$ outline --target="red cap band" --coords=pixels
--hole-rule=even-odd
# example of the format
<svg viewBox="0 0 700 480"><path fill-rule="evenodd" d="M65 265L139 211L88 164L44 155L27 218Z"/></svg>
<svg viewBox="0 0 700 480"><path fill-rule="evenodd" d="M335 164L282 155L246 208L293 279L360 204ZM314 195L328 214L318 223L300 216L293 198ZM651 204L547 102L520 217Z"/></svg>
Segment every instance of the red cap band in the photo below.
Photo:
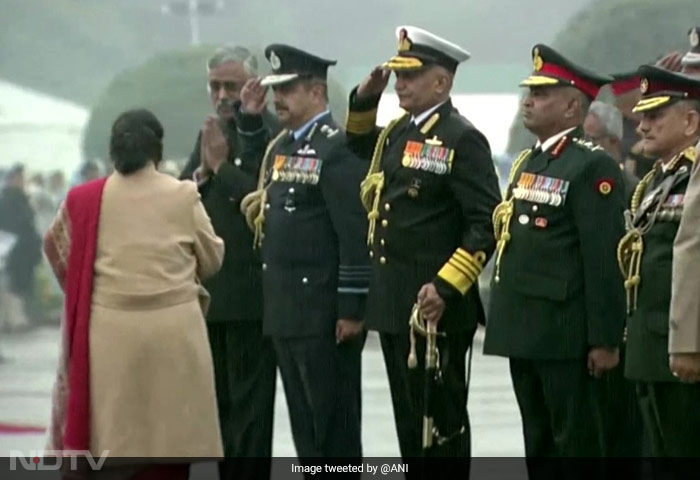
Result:
<svg viewBox="0 0 700 480"><path fill-rule="evenodd" d="M614 95L619 96L635 90L638 90L640 85L640 76L635 76L624 79L617 80L611 84L612 91Z"/></svg>
<svg viewBox="0 0 700 480"><path fill-rule="evenodd" d="M594 83L576 75L572 72L558 65L550 63L544 63L539 71L535 72L534 75L543 74L555 77L572 83L572 85L579 89L592 98L595 98L598 94L600 87Z"/></svg>

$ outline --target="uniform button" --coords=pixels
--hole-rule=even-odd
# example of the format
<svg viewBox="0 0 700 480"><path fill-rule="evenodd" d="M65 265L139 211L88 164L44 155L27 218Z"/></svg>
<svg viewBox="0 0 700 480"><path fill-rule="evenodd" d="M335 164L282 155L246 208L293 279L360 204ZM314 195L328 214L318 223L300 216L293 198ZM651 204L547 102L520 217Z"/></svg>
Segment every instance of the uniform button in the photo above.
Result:
<svg viewBox="0 0 700 480"><path fill-rule="evenodd" d="M288 193L293 194L295 193L295 189L292 187L290 187L288 191Z"/></svg>
<svg viewBox="0 0 700 480"><path fill-rule="evenodd" d="M532 207L532 211L535 212L539 211L538 210L538 206L537 205L533 205Z"/></svg>
<svg viewBox="0 0 700 480"><path fill-rule="evenodd" d="M306 285L307 283L308 285L309 281L307 277L305 277L302 279L302 283Z"/></svg>
<svg viewBox="0 0 700 480"><path fill-rule="evenodd" d="M385 211L389 212L391 209L391 207L389 203L386 203L384 206Z"/></svg>
<svg viewBox="0 0 700 480"><path fill-rule="evenodd" d="M381 246L385 246L385 241L386 240L382 239L380 241Z"/></svg>
<svg viewBox="0 0 700 480"><path fill-rule="evenodd" d="M380 256L380 260L379 260L382 265L386 264L387 262L386 258L382 256L381 258Z"/></svg>
<svg viewBox="0 0 700 480"><path fill-rule="evenodd" d="M269 210L271 206L270 203L266 203L265 206L265 210Z"/></svg>
<svg viewBox="0 0 700 480"><path fill-rule="evenodd" d="M236 167L240 167L242 164L242 160L239 158L237 158L234 160L234 164Z"/></svg>
<svg viewBox="0 0 700 480"><path fill-rule="evenodd" d="M264 262L262 265L262 270L265 271L267 270L267 266Z"/></svg>
<svg viewBox="0 0 700 480"><path fill-rule="evenodd" d="M374 253L375 252L371 251L369 253L370 258L374 258Z"/></svg>
<svg viewBox="0 0 700 480"><path fill-rule="evenodd" d="M387 219L383 219L385 220L382 220L382 226L386 228L387 226L388 228L389 223Z"/></svg>

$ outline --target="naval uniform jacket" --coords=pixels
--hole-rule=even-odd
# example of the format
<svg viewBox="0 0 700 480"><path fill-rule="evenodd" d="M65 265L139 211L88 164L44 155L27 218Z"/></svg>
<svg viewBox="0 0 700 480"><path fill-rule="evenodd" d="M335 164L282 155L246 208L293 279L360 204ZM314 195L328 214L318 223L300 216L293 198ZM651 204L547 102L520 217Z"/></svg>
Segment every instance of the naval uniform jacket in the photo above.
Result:
<svg viewBox="0 0 700 480"><path fill-rule="evenodd" d="M409 318L420 288L426 283L433 282L439 294L446 301L446 309L439 325L439 329L463 331L476 329L477 322L483 322L484 314L478 290L478 276L493 251L495 244L491 219L491 212L500 199L497 177L487 139L447 101L417 126L407 114L386 133L375 125L379 97L358 101L354 90L351 95L347 127L349 146L362 158L370 158L378 142L388 133L377 168L384 178L384 185L379 198L374 197L378 207L374 235L371 240L372 274L367 304L366 327L383 333L397 334L408 331Z"/></svg>
<svg viewBox="0 0 700 480"><path fill-rule="evenodd" d="M650 172L650 181L641 183L636 194L640 201L639 210L644 212L635 227L642 223L651 223L650 228L644 233L637 303L627 321L627 350L625 366L625 375L629 380L678 382L669 369L669 324L672 288L673 248L683 209L685 195L694 161L694 149L689 149L669 164L670 168L664 172L658 162Z"/></svg>
<svg viewBox="0 0 700 480"><path fill-rule="evenodd" d="M504 202L494 216L497 225L505 225L507 232L498 231L499 242L492 283L484 347L484 353L524 359L558 360L584 358L592 347L617 347L621 341L625 316L625 297L616 257L617 244L624 233L624 192L623 181L618 164L601 149L583 141L583 130L579 127L566 135L553 147L536 155L525 150L514 164ZM510 215L500 216L499 212L507 211L510 203Z"/></svg>
<svg viewBox="0 0 700 480"><path fill-rule="evenodd" d="M359 197L359 186L367 166L346 147L345 135L329 114L316 121L295 141L289 132L275 139L265 162L266 203L264 207L264 239L262 244L264 313L263 333L279 337L304 337L334 334L337 319L362 320L369 279L369 263L365 243L367 227ZM246 115L241 125L245 131L259 131L260 117Z"/></svg>
<svg viewBox="0 0 700 480"><path fill-rule="evenodd" d="M207 322L242 321L260 320L262 316L261 262L258 253L252 249L253 237L240 210L240 203L243 197L255 189L260 165L259 150L264 147L270 135L268 128L261 124L259 131L244 142L240 139L245 135L237 128L237 120L232 120L227 123L225 133L229 147L229 158L221 165L218 172L198 185L203 204L211 220L215 231L219 237L223 239L226 248L222 267L218 273L203 284L211 295L211 302L207 315ZM194 172L200 165L201 145L201 131L199 132L194 149L186 166L181 174L181 179L192 180Z"/></svg>

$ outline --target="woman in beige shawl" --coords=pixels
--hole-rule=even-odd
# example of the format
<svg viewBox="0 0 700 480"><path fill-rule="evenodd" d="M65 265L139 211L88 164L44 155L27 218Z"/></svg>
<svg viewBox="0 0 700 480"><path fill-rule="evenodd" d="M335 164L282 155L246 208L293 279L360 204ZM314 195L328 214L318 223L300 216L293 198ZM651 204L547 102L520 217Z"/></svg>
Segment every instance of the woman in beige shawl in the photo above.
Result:
<svg viewBox="0 0 700 480"><path fill-rule="evenodd" d="M182 465L124 469L126 478L187 478L187 458L223 456L215 397L212 362L202 311L205 303L199 281L215 273L221 266L224 244L215 234L193 182L181 182L155 170L162 156L163 127L154 115L146 110L131 110L120 115L113 125L109 151L116 173L72 189L45 237L44 250L66 295L62 354L54 393L49 448L53 450L88 450L96 459L109 450L109 457L179 457Z"/></svg>

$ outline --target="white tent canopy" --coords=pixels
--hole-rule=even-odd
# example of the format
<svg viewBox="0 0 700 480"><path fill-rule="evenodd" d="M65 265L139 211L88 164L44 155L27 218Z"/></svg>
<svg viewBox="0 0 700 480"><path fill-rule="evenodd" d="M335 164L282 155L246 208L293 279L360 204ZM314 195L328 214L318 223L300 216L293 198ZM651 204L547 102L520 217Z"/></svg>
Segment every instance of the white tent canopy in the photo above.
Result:
<svg viewBox="0 0 700 480"><path fill-rule="evenodd" d="M77 169L82 161L81 145L83 131L88 119L89 111L82 106L16 85L0 80L0 168L7 168L17 163L23 163L29 171L45 171L61 170L68 176Z"/></svg>

